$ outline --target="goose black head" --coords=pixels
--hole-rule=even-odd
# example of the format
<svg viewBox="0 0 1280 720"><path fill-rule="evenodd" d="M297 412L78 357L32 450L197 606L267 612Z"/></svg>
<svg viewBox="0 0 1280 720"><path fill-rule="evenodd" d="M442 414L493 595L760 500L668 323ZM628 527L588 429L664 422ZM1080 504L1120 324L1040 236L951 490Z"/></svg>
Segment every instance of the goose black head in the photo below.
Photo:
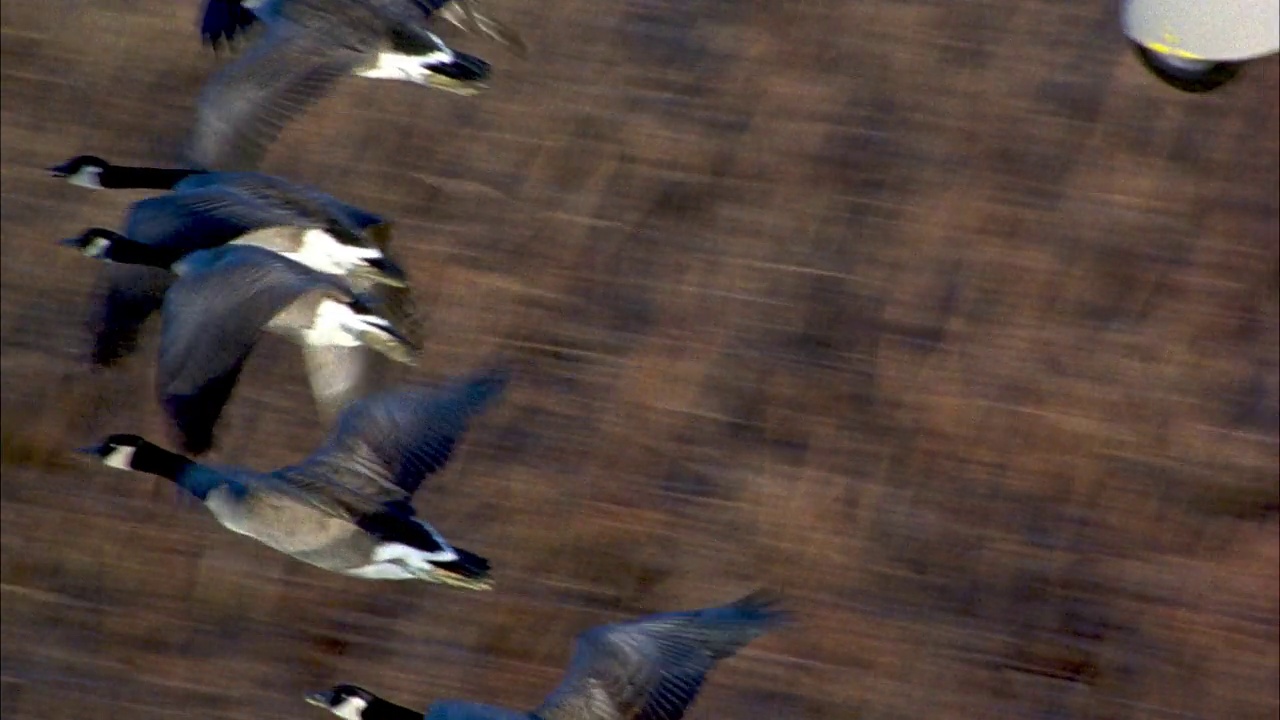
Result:
<svg viewBox="0 0 1280 720"><path fill-rule="evenodd" d="M305 697L308 703L326 709L345 720L363 720L365 711L371 706L377 703L378 699L374 694L358 686L349 684L339 684L326 691L313 693Z"/></svg>
<svg viewBox="0 0 1280 720"><path fill-rule="evenodd" d="M113 255L119 241L123 241L126 244L133 241L107 228L94 227L85 230L80 235L59 241L61 245L78 249L86 256L101 259L113 259Z"/></svg>
<svg viewBox="0 0 1280 720"><path fill-rule="evenodd" d="M104 189L101 179L102 173L110 167L109 163L103 159L92 155L80 155L48 169L54 177L66 178L72 184L91 189Z"/></svg>
<svg viewBox="0 0 1280 720"><path fill-rule="evenodd" d="M102 463L115 468L128 470L133 468L133 459L139 448L150 444L140 436L132 434L112 434L97 445L80 448L78 452L99 457Z"/></svg>
<svg viewBox="0 0 1280 720"><path fill-rule="evenodd" d="M80 235L59 241L61 245L74 248L89 257L101 260L127 264L144 265L165 269L174 270L174 265L183 257L183 253L174 248L167 249L139 242L109 229L98 227L94 227L83 231Z"/></svg>

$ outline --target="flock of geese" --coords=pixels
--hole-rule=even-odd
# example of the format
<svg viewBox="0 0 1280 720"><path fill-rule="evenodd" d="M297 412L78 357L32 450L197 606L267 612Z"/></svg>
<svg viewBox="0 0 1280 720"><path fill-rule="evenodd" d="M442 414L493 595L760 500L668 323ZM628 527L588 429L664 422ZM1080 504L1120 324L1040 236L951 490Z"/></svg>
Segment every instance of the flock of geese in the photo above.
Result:
<svg viewBox="0 0 1280 720"><path fill-rule="evenodd" d="M51 169L53 175L89 189L148 189L166 192L132 204L120 232L96 226L63 243L104 263L106 289L96 315L92 364L105 370L134 351L146 319L161 314L156 392L183 455L131 434L114 434L84 451L111 467L164 477L199 499L222 526L319 568L357 578L426 581L475 591L493 587L488 560L452 544L416 513L411 499L427 477L444 467L473 418L499 399L511 377L507 368L492 367L434 386L384 381L388 369L412 365L420 344L409 277L392 255L389 221L313 188L254 170L286 123L346 75L406 81L466 94L482 89L491 67L483 59L455 51L425 26L433 14L525 54L520 36L467 0L206 0L201 29L206 44L248 46L212 78L201 93L182 168L128 167L83 154ZM788 617L770 593L759 590L723 606L659 614L589 629L579 635L564 681L536 710L526 713L461 701L438 701L425 712L428 720L675 720L682 717L714 665ZM299 463L268 472L210 465L192 459L214 448L218 421L248 357L265 333L283 336L301 347L318 413L331 430L325 444ZM347 720L389 720L423 716L354 685L341 684L306 699Z"/></svg>

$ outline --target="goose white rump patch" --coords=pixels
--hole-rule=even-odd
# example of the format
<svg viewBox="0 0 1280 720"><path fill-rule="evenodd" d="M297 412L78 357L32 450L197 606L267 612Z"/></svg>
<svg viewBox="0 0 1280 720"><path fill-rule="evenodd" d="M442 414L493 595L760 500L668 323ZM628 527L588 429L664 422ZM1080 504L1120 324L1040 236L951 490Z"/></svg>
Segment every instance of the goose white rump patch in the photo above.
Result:
<svg viewBox="0 0 1280 720"><path fill-rule="evenodd" d="M367 260L381 257L382 253L374 248L364 248L341 243L328 232L321 229L312 228L305 231L301 239L300 247L294 252L280 253L284 256L320 272L331 274L344 274L356 267L365 265Z"/></svg>
<svg viewBox="0 0 1280 720"><path fill-rule="evenodd" d="M378 55L377 63L373 68L356 73L362 77L376 79L401 80L427 84L430 73L428 68L433 65L443 64L453 61L456 55L448 49L435 51L418 56L384 52Z"/></svg>
<svg viewBox="0 0 1280 720"><path fill-rule="evenodd" d="M348 305L326 298L318 305L311 327L306 329L303 334L306 344L313 346L330 346L355 347L361 344L360 339L353 334L353 328L362 326L358 314Z"/></svg>
<svg viewBox="0 0 1280 720"><path fill-rule="evenodd" d="M457 553L451 549L433 552L423 551L401 543L385 542L377 545L371 555L369 564L346 571L346 574L370 579L392 579L396 580L417 578L432 571L434 562L448 562L458 559Z"/></svg>

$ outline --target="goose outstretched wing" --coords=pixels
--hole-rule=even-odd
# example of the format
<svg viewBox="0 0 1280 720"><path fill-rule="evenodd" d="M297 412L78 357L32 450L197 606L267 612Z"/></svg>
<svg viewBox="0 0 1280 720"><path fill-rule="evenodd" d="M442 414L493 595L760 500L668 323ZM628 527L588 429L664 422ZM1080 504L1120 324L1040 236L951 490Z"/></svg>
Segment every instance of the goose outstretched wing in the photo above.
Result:
<svg viewBox="0 0 1280 720"><path fill-rule="evenodd" d="M277 471L300 484L326 482L335 479L365 497L377 497L381 502L408 509L408 502L426 477L444 467L467 428L471 418L485 409L504 389L509 375L504 369L494 369L457 379L438 387L401 386L365 397L349 405L338 417L336 426L326 443L301 464Z"/></svg>
<svg viewBox="0 0 1280 720"><path fill-rule="evenodd" d="M293 25L329 43L343 46L362 52L373 52L395 32L404 32L425 42L424 49L435 49L441 44L425 28L425 21L430 13L416 0L275 0L259 10L260 16L268 17L271 25Z"/></svg>
<svg viewBox="0 0 1280 720"><path fill-rule="evenodd" d="M506 24L482 11L482 7L478 0L453 0L453 2L439 2L441 16L458 27L469 32L478 32L508 47L517 57L524 58L528 56L528 47L520 34Z"/></svg>
<svg viewBox="0 0 1280 720"><path fill-rule="evenodd" d="M157 246L178 246L192 250L212 248L227 243L248 232L268 227L295 226L344 229L355 239L368 228L385 224L383 219L318 192L270 176L246 173L220 173L225 181L180 189L176 192L145 199L134 204L129 212L124 233L132 239Z"/></svg>
<svg viewBox="0 0 1280 720"><path fill-rule="evenodd" d="M184 438L187 452L198 453L209 449L213 430L244 363L268 322L287 306L311 292L324 292L340 298L345 294L340 283L269 250L251 246L229 245L187 256L188 269L166 294L162 310L161 345L156 377L159 398Z"/></svg>
<svg viewBox="0 0 1280 720"><path fill-rule="evenodd" d="M594 628L579 634L565 680L533 714L545 720L582 720L589 717L613 720L679 720L696 697L706 677L717 661L730 656L785 617L776 607L776 599L768 592L758 591L727 605L693 611L664 613Z"/></svg>
<svg viewBox="0 0 1280 720"><path fill-rule="evenodd" d="M356 234L375 227L388 225L385 218L344 202L311 186L294 182L272 175L253 172L215 173L216 184L236 194L227 198L232 201L229 208L216 203L211 211L221 216L236 216L240 213L254 213L259 227L303 222L320 226L339 225ZM195 183L184 187L198 187Z"/></svg>
<svg viewBox="0 0 1280 720"><path fill-rule="evenodd" d="M305 224L286 208L272 206L255 200L232 188L221 186L211 186L192 190L172 193L142 200L133 205L126 220L125 234L132 239L156 246L171 246L194 251L222 246L247 233L264 227Z"/></svg>
<svg viewBox="0 0 1280 720"><path fill-rule="evenodd" d="M507 46L519 57L527 57L527 46L520 34L486 12L479 0L372 0L375 5L385 8L387 13L395 13L394 18L400 23L413 24L416 15L418 20L437 14L449 22L467 32L477 32Z"/></svg>
<svg viewBox="0 0 1280 720"><path fill-rule="evenodd" d="M201 92L187 152L189 162L198 167L221 170L251 170L259 165L268 147L290 121L327 93L338 80L359 65L361 53L349 47L327 41L321 36L288 23L274 23L240 58L218 71Z"/></svg>
<svg viewBox="0 0 1280 720"><path fill-rule="evenodd" d="M491 706L467 701L447 700L435 701L427 710L424 720L533 720L529 714L500 707Z"/></svg>
<svg viewBox="0 0 1280 720"><path fill-rule="evenodd" d="M175 278L168 270L141 265L109 263L102 270L102 301L98 307L92 322L94 338L92 361L97 367L108 367L134 351L141 327L161 307L166 293Z"/></svg>

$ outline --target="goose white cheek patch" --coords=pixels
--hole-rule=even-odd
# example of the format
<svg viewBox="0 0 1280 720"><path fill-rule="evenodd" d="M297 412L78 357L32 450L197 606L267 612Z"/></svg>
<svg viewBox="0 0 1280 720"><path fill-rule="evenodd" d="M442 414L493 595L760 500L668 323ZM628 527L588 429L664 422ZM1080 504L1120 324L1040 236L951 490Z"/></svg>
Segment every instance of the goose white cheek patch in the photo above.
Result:
<svg viewBox="0 0 1280 720"><path fill-rule="evenodd" d="M362 720L362 715L368 704L364 699L353 697L344 698L339 704L331 707L331 711L336 715L347 720Z"/></svg>
<svg viewBox="0 0 1280 720"><path fill-rule="evenodd" d="M126 470L132 469L131 463L136 451L135 447L118 446L103 458L103 463L111 467Z"/></svg>
<svg viewBox="0 0 1280 720"><path fill-rule="evenodd" d="M68 179L71 184L90 189L103 189L99 176L102 170L98 168L86 167L81 169Z"/></svg>
<svg viewBox="0 0 1280 720"><path fill-rule="evenodd" d="M83 248L83 253L90 257L97 258L103 256L111 245L110 241L104 238L99 237L93 239L88 245Z"/></svg>

